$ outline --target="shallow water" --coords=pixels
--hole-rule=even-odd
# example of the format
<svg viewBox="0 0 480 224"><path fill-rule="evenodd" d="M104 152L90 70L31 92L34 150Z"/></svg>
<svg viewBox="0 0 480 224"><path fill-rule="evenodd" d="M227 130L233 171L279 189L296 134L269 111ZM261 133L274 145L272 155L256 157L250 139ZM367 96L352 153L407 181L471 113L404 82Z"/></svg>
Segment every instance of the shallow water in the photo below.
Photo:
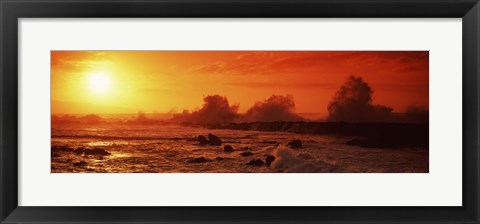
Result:
<svg viewBox="0 0 480 224"><path fill-rule="evenodd" d="M52 155L51 172L56 173L87 172L102 173L164 173L205 172L222 173L239 172L243 173L252 172L405 172L428 172L428 150L420 148L374 149L348 145L344 143L355 137L323 135L313 135L282 132L266 132L218 129L210 129L172 125L145 126L119 125L106 125L98 126L78 125L60 126L52 127ZM79 155L67 150L56 150L60 146L65 146L72 150L78 148L100 148L108 151L112 155ZM195 139L198 135L208 135L208 132L217 135L224 143L220 146L200 146ZM267 155L274 155L275 159L270 166L254 166L246 164L253 159L260 159L264 162ZM304 146L299 149L291 149L286 146L288 142L295 139L300 139ZM202 157L208 161L199 163L190 163L189 160ZM230 145L236 150L233 152L224 152L224 145ZM241 156L245 152L252 152L252 156Z"/></svg>

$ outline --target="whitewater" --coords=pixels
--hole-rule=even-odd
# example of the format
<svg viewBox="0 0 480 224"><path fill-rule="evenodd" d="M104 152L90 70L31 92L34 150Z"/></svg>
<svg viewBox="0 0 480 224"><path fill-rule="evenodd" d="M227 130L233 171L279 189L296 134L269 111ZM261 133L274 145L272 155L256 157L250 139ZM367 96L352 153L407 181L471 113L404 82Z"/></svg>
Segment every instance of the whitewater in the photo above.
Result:
<svg viewBox="0 0 480 224"><path fill-rule="evenodd" d="M406 173L428 172L428 150L416 147L388 148L366 148L345 144L356 136L347 136L308 134L301 134L286 132L273 132L221 129L211 129L171 124L157 125L124 125L120 124L90 125L57 125L52 127L51 138L51 173L273 173L372 173ZM222 145L200 145L196 138L200 135L208 136L209 133L216 135L223 141ZM80 153L74 153L78 149L98 149L106 151L109 155ZM275 156L272 164L248 165L251 160L261 160L265 163L267 156ZM291 140L301 140L302 148L292 148L287 145ZM231 153L224 150L225 145L229 145L234 149Z"/></svg>

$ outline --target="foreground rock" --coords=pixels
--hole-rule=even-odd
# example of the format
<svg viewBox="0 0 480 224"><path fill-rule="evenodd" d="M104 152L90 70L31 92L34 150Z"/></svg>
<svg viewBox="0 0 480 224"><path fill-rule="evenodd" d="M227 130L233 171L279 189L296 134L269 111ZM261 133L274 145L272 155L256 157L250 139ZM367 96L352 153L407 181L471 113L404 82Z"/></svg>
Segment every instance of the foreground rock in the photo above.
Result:
<svg viewBox="0 0 480 224"><path fill-rule="evenodd" d="M254 159L250 161L245 165L259 166L263 166L265 163L260 159Z"/></svg>
<svg viewBox="0 0 480 224"><path fill-rule="evenodd" d="M227 152L233 152L234 150L232 146L230 145L225 145L224 147L224 151Z"/></svg>
<svg viewBox="0 0 480 224"><path fill-rule="evenodd" d="M196 140L199 141L199 145L213 145L218 146L222 144L222 142L218 136L214 135L209 133L208 138L208 139L204 136L203 135L199 135Z"/></svg>
<svg viewBox="0 0 480 224"><path fill-rule="evenodd" d="M275 156L269 155L266 157L266 165L269 166L270 166L273 161L275 160Z"/></svg>
<svg viewBox="0 0 480 224"><path fill-rule="evenodd" d="M76 166L85 166L88 164L84 161L80 161L82 162L77 162L72 165Z"/></svg>
<svg viewBox="0 0 480 224"><path fill-rule="evenodd" d="M208 137L209 139L209 144L212 145L221 145L222 143L222 142L218 136L214 135L209 133Z"/></svg>
<svg viewBox="0 0 480 224"><path fill-rule="evenodd" d="M301 140L292 140L294 141L290 141L287 145L291 148L295 149L302 148L302 144Z"/></svg>
<svg viewBox="0 0 480 224"><path fill-rule="evenodd" d="M205 145L209 144L209 141L202 135L201 135L197 137L197 142L198 140L200 145Z"/></svg>
<svg viewBox="0 0 480 224"><path fill-rule="evenodd" d="M78 155L82 155L84 152L84 148L80 148L73 150L73 154L74 153Z"/></svg>
<svg viewBox="0 0 480 224"><path fill-rule="evenodd" d="M429 126L428 122L424 123L406 123L384 122L364 122L360 123L356 122L286 122L261 122L239 123L232 123L220 125L212 128L243 130L262 131L266 131L270 132L274 131L291 132L301 134L339 135L342 136L356 136L360 139L364 139L359 141L355 140L349 144L364 147L395 148L398 147L420 147L426 149L429 147Z"/></svg>
<svg viewBox="0 0 480 224"><path fill-rule="evenodd" d="M203 157L198 157L200 158L196 158L185 161L188 163L204 163L210 161L208 160Z"/></svg>
<svg viewBox="0 0 480 224"><path fill-rule="evenodd" d="M73 149L66 146L54 146L52 147L51 148L52 152L69 152L73 151Z"/></svg>
<svg viewBox="0 0 480 224"><path fill-rule="evenodd" d="M98 148L94 148L92 149L85 149L84 152L85 155L110 155L112 154L106 151L106 150Z"/></svg>
<svg viewBox="0 0 480 224"><path fill-rule="evenodd" d="M240 154L240 155L245 157L255 155L253 153L249 152L244 152Z"/></svg>

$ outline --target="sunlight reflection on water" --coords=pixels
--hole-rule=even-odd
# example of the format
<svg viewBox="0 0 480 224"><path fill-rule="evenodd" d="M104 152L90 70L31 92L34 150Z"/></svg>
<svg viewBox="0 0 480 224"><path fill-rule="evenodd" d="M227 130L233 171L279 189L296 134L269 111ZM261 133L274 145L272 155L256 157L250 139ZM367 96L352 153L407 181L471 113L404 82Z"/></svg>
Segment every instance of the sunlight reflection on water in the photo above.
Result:
<svg viewBox="0 0 480 224"><path fill-rule="evenodd" d="M101 173L112 172L121 173L142 172L146 173L183 172L308 172L314 167L314 172L421 172L428 171L428 151L413 149L404 150L382 149L367 149L345 145L351 137L300 134L281 132L267 132L232 130L207 129L178 126L125 126L97 128L77 127L56 128L52 130L52 147L66 147L72 151L60 150L52 151L52 172L96 172ZM276 169L266 166L255 166L247 165L252 159L260 159L264 162L267 155L274 155L279 148L285 148L287 143L293 139L301 139L304 147L300 149L290 149L285 158L281 158L277 154L277 161L283 160L284 166L303 165L289 171L285 169ZM209 132L219 136L224 143L220 146L199 145L193 136L208 135ZM111 155L92 155L76 154L72 150L85 147L90 148L98 148L107 151ZM228 144L236 150L226 153L223 147ZM203 157L203 162L190 162ZM86 129L98 131L86 133Z"/></svg>

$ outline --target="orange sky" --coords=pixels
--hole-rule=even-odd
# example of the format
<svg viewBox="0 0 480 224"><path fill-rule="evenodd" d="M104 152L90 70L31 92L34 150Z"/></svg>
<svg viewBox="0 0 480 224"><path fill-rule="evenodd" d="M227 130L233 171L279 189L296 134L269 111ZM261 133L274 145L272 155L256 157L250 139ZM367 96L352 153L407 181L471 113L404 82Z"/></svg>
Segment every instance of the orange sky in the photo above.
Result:
<svg viewBox="0 0 480 224"><path fill-rule="evenodd" d="M371 52L366 51L188 51L51 51L52 114L109 113L135 113L139 111L163 113L173 111L180 112L184 109L192 110L201 106L203 95L218 94L227 97L231 104L240 104L239 112L245 112L257 101L262 101L273 94L293 95L298 113L317 113L326 114L328 103L339 87L351 74L362 77L373 89L373 103L392 107L397 112L403 112L407 106L414 105L428 108L428 87L429 81L428 52L424 51Z"/></svg>

